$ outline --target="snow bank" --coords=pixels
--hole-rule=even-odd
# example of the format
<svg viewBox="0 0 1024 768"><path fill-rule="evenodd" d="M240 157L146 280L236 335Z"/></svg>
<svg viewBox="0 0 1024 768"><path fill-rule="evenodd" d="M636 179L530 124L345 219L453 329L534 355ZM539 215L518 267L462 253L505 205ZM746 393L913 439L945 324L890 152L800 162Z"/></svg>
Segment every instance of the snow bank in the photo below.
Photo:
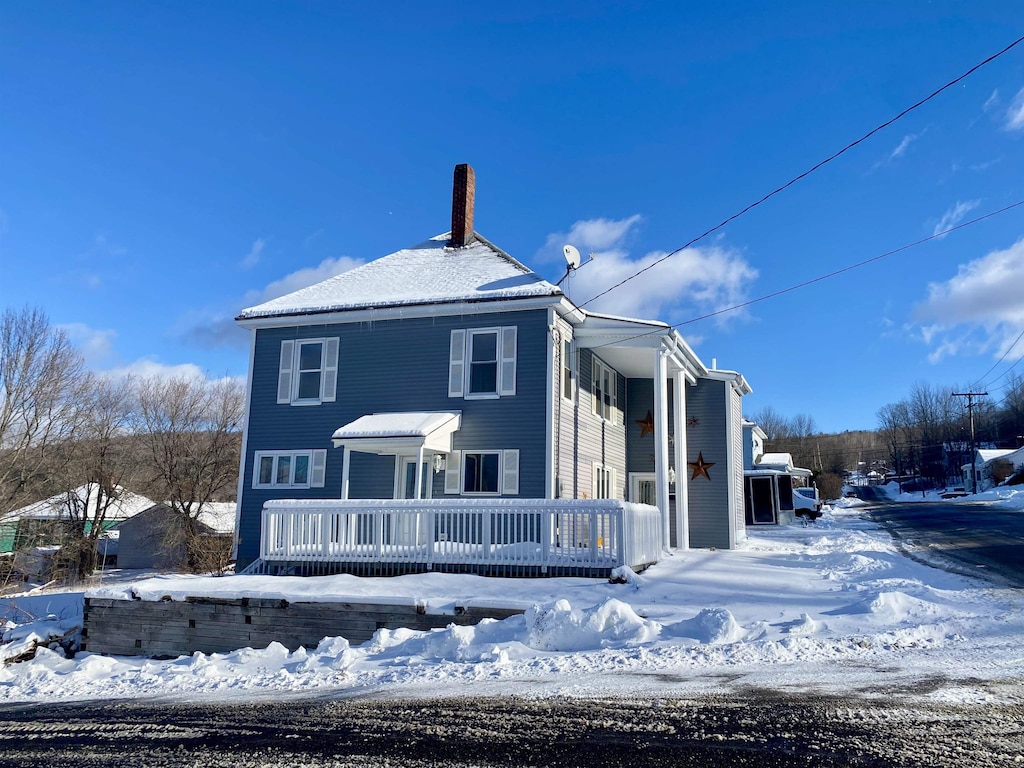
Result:
<svg viewBox="0 0 1024 768"><path fill-rule="evenodd" d="M857 514L855 505L836 505L815 525L752 530L739 550L678 552L640 575L621 573L616 583L591 579L489 579L475 576L432 574L375 579L340 576L301 579L278 577L162 577L105 587L94 594L152 599L196 595L413 602L441 610L465 603L523 606L525 615L428 631L378 630L370 640L355 648L342 638L326 638L315 647L290 651L279 644L221 654L198 654L167 661L79 654L73 660L43 648L33 661L0 667L0 697L11 702L159 696L218 698L294 694L383 695L527 694L532 695L678 695L718 689L727 684L840 692L878 691L880 669L889 683L927 677L947 682L930 695L941 701L976 700L985 680L1011 681L1023 678L1024 596L915 563L901 556L886 533ZM77 620L81 594L14 599L18 611L29 609L34 622L57 621L57 629ZM41 628L19 620L17 634L22 640Z"/></svg>

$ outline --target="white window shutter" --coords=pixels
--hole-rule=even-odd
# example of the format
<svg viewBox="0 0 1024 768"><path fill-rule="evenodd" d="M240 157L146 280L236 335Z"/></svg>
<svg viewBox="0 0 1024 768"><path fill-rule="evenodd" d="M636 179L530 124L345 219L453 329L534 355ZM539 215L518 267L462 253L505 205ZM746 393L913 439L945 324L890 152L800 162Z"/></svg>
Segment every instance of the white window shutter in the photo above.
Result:
<svg viewBox="0 0 1024 768"><path fill-rule="evenodd" d="M324 487L325 483L326 457L327 453L326 449L312 450L312 463L310 475L310 487L319 488Z"/></svg>
<svg viewBox="0 0 1024 768"><path fill-rule="evenodd" d="M449 365L448 397L463 397L465 389L466 343L466 337L467 333L465 329L451 330Z"/></svg>
<svg viewBox="0 0 1024 768"><path fill-rule="evenodd" d="M519 450L515 449L511 449L502 451L502 486L501 493L504 495L518 495L519 491Z"/></svg>
<svg viewBox="0 0 1024 768"><path fill-rule="evenodd" d="M501 328L500 372L499 395L504 396L515 395L516 389L516 365L517 329L515 325Z"/></svg>
<svg viewBox="0 0 1024 768"><path fill-rule="evenodd" d="M292 382L292 373L294 362L294 341L290 340L281 341L279 376L277 395L277 400L278 404L291 402Z"/></svg>
<svg viewBox="0 0 1024 768"><path fill-rule="evenodd" d="M448 495L457 495L461 493L461 451L452 451L447 455L445 474L445 482L444 493Z"/></svg>
<svg viewBox="0 0 1024 768"><path fill-rule="evenodd" d="M336 398L336 388L338 371L339 343L339 338L326 338L324 346L323 372L321 379L321 402L334 402Z"/></svg>

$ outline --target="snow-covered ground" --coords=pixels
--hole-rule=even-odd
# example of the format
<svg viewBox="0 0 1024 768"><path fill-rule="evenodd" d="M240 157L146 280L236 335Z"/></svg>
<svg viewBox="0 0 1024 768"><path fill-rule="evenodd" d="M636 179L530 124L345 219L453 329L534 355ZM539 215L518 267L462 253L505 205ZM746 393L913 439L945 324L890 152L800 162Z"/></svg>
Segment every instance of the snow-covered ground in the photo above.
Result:
<svg viewBox="0 0 1024 768"><path fill-rule="evenodd" d="M863 502L843 498L815 525L750 530L748 541L738 550L679 552L623 585L588 579L490 579L472 576L433 574L392 578L158 577L106 586L92 594L134 594L143 598L196 595L337 599L379 596L419 600L438 607L464 601L526 607L525 616L424 632L384 629L358 648L339 638L327 638L316 647L290 652L280 645L164 661L80 653L72 660L42 648L34 660L0 668L0 697L11 702L136 697L217 698L301 696L562 695L683 695L749 686L799 691L926 696L931 701L966 702L1019 698L1024 672L1024 595L923 565L901 556L886 533L857 514ZM4 640L22 641L28 633L59 635L81 618L81 592L5 598L22 612ZM1024 509L1024 493L1003 503Z"/></svg>

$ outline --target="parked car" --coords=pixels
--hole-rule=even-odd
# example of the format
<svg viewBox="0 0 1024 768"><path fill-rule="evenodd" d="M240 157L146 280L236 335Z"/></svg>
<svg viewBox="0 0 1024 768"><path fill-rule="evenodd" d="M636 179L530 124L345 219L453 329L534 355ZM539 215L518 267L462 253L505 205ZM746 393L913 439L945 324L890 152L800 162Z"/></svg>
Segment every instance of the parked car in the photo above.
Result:
<svg viewBox="0 0 1024 768"><path fill-rule="evenodd" d="M794 511L797 516L806 518L812 520L818 519L822 514L821 510L822 506L816 486L810 486L808 487L798 487L794 488L793 499Z"/></svg>

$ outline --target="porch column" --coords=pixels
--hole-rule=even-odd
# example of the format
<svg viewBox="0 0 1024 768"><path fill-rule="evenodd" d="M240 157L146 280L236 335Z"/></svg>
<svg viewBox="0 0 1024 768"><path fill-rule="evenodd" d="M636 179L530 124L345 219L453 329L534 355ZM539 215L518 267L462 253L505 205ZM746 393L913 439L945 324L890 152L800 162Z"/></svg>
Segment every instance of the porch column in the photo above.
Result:
<svg viewBox="0 0 1024 768"><path fill-rule="evenodd" d="M415 478L415 488L413 498L417 500L422 499L423 466L424 456L424 446L420 444L417 454ZM400 478L400 483L404 480Z"/></svg>
<svg viewBox="0 0 1024 768"><path fill-rule="evenodd" d="M342 473L341 500L348 500L349 496L349 484L350 462L350 452L346 445L342 445Z"/></svg>
<svg viewBox="0 0 1024 768"><path fill-rule="evenodd" d="M668 437L667 350L659 350L655 359L654 386L654 418L656 498L661 512L663 525L663 546L667 549L671 547L670 534L670 514L668 468Z"/></svg>
<svg viewBox="0 0 1024 768"><path fill-rule="evenodd" d="M689 548L688 491L686 415L686 391L687 383L684 371L680 370L675 373L673 394L675 447L674 458L676 477L675 487L676 493L677 547L685 550Z"/></svg>

